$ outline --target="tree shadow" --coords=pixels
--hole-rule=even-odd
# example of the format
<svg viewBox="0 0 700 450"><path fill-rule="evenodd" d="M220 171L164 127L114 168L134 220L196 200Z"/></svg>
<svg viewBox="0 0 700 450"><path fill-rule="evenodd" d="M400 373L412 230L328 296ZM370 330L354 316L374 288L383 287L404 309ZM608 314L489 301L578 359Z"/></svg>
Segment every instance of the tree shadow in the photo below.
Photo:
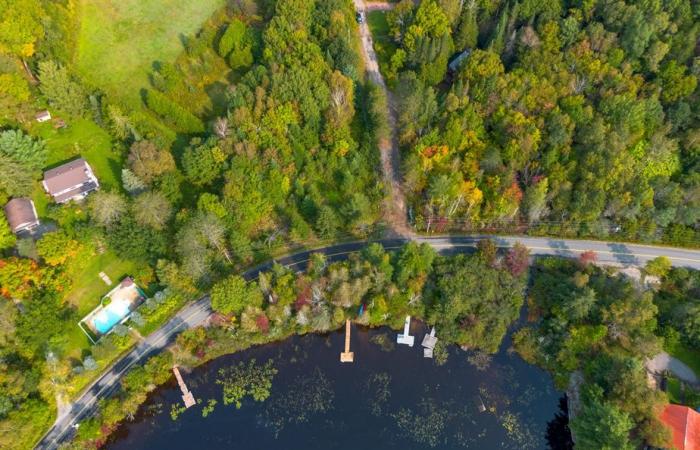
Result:
<svg viewBox="0 0 700 450"><path fill-rule="evenodd" d="M639 261L637 257L632 253L626 245L618 243L608 243L607 246L611 251L615 260L625 265L638 265Z"/></svg>
<svg viewBox="0 0 700 450"><path fill-rule="evenodd" d="M574 446L569 426L568 407L566 396L562 396L559 400L559 410L553 419L547 423L546 437L548 448L550 450L572 450Z"/></svg>
<svg viewBox="0 0 700 450"><path fill-rule="evenodd" d="M557 256L571 258L576 257L575 253L570 250L568 246L564 241L560 240L548 239L547 241L548 245L552 248L553 253Z"/></svg>
<svg viewBox="0 0 700 450"><path fill-rule="evenodd" d="M203 115L208 118L212 118L224 116L227 112L228 108L228 100L226 95L229 85L221 81L217 81L206 86L204 89L211 102L212 108L211 110L206 110Z"/></svg>

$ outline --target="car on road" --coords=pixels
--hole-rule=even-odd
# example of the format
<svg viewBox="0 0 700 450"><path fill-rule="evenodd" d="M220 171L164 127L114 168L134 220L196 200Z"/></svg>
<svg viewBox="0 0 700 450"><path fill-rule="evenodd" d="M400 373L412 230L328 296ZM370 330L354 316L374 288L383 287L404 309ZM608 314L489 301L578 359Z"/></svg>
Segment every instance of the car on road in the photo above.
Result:
<svg viewBox="0 0 700 450"><path fill-rule="evenodd" d="M364 13L362 12L357 12L356 15L356 20L358 24L360 24L364 23Z"/></svg>

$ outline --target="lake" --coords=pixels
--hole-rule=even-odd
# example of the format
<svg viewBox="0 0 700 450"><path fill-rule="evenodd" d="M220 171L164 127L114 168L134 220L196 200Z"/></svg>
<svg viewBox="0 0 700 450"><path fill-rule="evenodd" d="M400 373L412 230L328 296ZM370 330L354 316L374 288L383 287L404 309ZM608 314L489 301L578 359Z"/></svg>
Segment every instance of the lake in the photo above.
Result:
<svg viewBox="0 0 700 450"><path fill-rule="evenodd" d="M421 343L425 330L414 321L412 332L417 338L414 348L395 344L396 332L386 328L370 330L353 326L351 349L354 353L354 363L341 364L338 359L344 343L344 332L297 337L220 358L182 375L190 389L201 403L183 413L174 421L169 414L174 403L183 404L175 381L154 392L133 422L123 424L106 448L113 449L266 449L399 449L408 450L429 448L452 449L567 449L568 434L562 393L556 390L549 375L507 351L508 341L490 362L451 345L447 363L441 366L423 357ZM221 402L221 386L216 384L218 370L253 358L262 363L272 359L277 370L270 398L261 403L246 398L241 409ZM201 415L210 398L219 402L206 418Z"/></svg>

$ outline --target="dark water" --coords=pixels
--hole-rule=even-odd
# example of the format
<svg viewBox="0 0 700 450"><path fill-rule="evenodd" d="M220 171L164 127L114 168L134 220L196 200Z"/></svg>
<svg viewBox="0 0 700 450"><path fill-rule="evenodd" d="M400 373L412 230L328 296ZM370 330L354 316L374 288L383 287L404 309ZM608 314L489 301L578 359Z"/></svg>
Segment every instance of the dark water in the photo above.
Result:
<svg viewBox="0 0 700 450"><path fill-rule="evenodd" d="M448 362L441 367L422 356L423 329L415 329L416 346L397 346L389 352L370 340L373 335L384 334L394 343L397 333L388 329L368 330L353 328L351 349L355 354L355 363L340 365L339 356L345 335L341 332L293 338L218 359L183 376L191 390L202 403L186 411L174 422L170 416L171 404L181 402L179 390L174 382L153 394L135 421L124 425L107 449L281 449L425 449L534 449L563 448L552 440L567 441L561 426L567 421L559 409L562 393L555 391L550 375L503 350L495 356L486 370L479 370L466 359L471 354L451 346ZM262 404L246 398L240 410L221 401L221 387L214 382L219 368L252 359L262 362L272 358L279 372L273 381L272 396ZM202 408L212 397L219 402L207 418L202 417ZM480 413L482 401L487 410Z"/></svg>

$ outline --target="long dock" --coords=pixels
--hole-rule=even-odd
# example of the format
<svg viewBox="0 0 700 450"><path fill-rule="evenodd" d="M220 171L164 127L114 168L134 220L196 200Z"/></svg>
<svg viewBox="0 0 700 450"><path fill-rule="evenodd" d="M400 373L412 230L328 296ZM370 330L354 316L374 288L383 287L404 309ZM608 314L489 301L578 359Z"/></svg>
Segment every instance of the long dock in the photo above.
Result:
<svg viewBox="0 0 700 450"><path fill-rule="evenodd" d="M192 393L188 389L179 371L178 366L173 366L173 371L177 380L182 393L182 398L186 408L188 408L195 405L196 403Z"/></svg>
<svg viewBox="0 0 700 450"><path fill-rule="evenodd" d="M410 323L411 317L407 315L404 323L404 327L403 334L397 334L397 343L407 345L413 348L415 337L409 334L410 332Z"/></svg>
<svg viewBox="0 0 700 450"><path fill-rule="evenodd" d="M350 351L351 324L349 319L346 320L345 337L345 351L340 353L340 362L354 362L354 353Z"/></svg>

